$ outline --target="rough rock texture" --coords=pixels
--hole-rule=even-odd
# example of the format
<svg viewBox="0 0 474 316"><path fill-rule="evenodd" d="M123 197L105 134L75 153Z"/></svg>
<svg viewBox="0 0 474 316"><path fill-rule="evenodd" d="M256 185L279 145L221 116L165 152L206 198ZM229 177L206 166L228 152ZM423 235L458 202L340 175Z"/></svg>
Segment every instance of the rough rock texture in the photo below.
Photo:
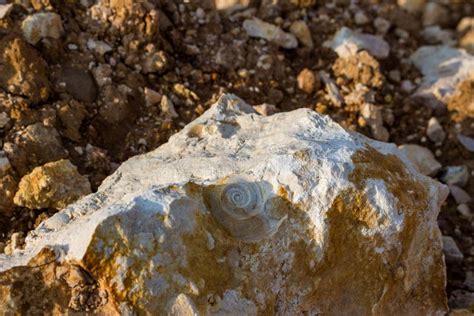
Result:
<svg viewBox="0 0 474 316"><path fill-rule="evenodd" d="M400 150L406 153L407 157L411 160L422 174L429 176L433 176L443 167L435 158L432 152L428 148L424 147L414 144L405 144L400 146Z"/></svg>
<svg viewBox="0 0 474 316"><path fill-rule="evenodd" d="M351 56L362 50L367 50L372 55L378 58L384 58L388 57L390 51L390 47L386 41L380 36L356 32L346 27L342 27L335 35L330 45L333 50L342 58L346 58Z"/></svg>
<svg viewBox="0 0 474 316"><path fill-rule="evenodd" d="M80 175L76 167L68 160L61 160L48 163L40 167L36 167L32 172L22 178L19 184L19 188L14 198L15 204L34 209L49 208L60 209L65 207L85 195L91 193L91 189L87 177Z"/></svg>
<svg viewBox="0 0 474 316"><path fill-rule="evenodd" d="M351 80L355 82L359 82L367 86L377 88L382 86L384 78L380 70L380 66L377 60L373 58L370 54L365 51L363 51L345 58L338 58L332 67L336 75L342 77L347 80Z"/></svg>
<svg viewBox="0 0 474 316"><path fill-rule="evenodd" d="M62 146L61 140L59 135L55 128L46 126L41 123L36 123L26 127L25 129L14 134L10 142L4 143L4 149L8 158L15 169L22 175L26 174L36 166L49 162L58 160L67 157L67 152Z"/></svg>
<svg viewBox="0 0 474 316"><path fill-rule="evenodd" d="M312 314L369 315L444 315L447 310L441 237L436 221L440 206L447 194L446 187L420 173L394 145L376 142L341 127L326 117L306 109L263 117L235 96L225 95L209 110L153 152L130 159L102 184L98 191L49 218L27 237L25 249L15 251L12 256L0 256L0 309L2 313L16 308L25 314L42 307L41 301L18 293L31 291L33 285L50 308L64 309L71 296L71 288L57 277L54 286L41 283L41 276L57 266L77 267L91 278L87 284L96 284L101 298L90 310L114 309L122 314L183 315L206 314L248 315L265 314L289 315ZM39 265L35 261L52 263Z"/></svg>
<svg viewBox="0 0 474 316"><path fill-rule="evenodd" d="M46 63L35 49L23 40L14 36L6 36L0 42L0 88L1 88L13 94L24 96L31 100L34 104L48 99L50 91L50 86L48 78L48 68Z"/></svg>
<svg viewBox="0 0 474 316"><path fill-rule="evenodd" d="M415 93L415 96L426 99L433 108L438 108L446 104L451 96L455 93L459 84L470 78L474 78L474 57L462 49L458 49L445 46L423 46L416 51L411 57L412 61L420 70L424 76L422 84Z"/></svg>
<svg viewBox="0 0 474 316"><path fill-rule="evenodd" d="M23 33L25 38L29 43L33 45L37 44L40 40L44 38L48 38L59 39L63 31L61 16L55 13L48 12L46 13L37 13L27 17L23 22L22 27Z"/></svg>
<svg viewBox="0 0 474 316"><path fill-rule="evenodd" d="M287 33L282 30L277 26L263 21L257 18L248 19L243 22L243 27L249 36L253 37L262 38L274 43L284 48L289 49L296 48L298 44L296 37L292 33Z"/></svg>

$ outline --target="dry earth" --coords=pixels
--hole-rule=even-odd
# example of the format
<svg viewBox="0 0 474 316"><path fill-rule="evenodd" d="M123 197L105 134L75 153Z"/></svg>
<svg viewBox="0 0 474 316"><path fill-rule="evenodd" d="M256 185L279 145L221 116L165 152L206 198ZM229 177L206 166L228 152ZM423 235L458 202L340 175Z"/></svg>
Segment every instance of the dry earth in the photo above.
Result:
<svg viewBox="0 0 474 316"><path fill-rule="evenodd" d="M423 75L409 58L420 46L437 44L465 48L470 54L474 54L474 5L468 1L420 1L333 1L313 0L243 1L99 0L20 0L12 4L0 1L0 251L8 252L22 246L23 236L60 207L97 188L105 177L112 173L119 164L130 157L156 148L186 124L200 115L224 92L234 93L265 114L305 107L327 114L344 126L373 138L398 144L417 144L429 149L439 163L423 159L432 176L450 184L452 193L440 213L439 222L443 235L452 237L455 243L445 237L448 274L447 290L451 309L474 309L474 163L473 147L474 127L474 71L460 83L446 104L432 108L423 100L412 97L412 92L422 83ZM386 58L369 49L341 58L330 46L330 41L343 26L362 32L383 37L391 50ZM272 24L278 35L272 41L253 36L251 27L270 27L252 22L254 17Z"/></svg>

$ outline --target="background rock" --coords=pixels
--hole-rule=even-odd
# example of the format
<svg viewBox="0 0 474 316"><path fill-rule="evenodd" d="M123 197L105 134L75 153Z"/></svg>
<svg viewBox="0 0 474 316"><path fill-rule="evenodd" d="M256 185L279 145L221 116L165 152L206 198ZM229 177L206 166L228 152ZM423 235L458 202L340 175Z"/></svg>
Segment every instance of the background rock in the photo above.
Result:
<svg viewBox="0 0 474 316"><path fill-rule="evenodd" d="M19 188L14 198L15 204L33 209L50 208L61 209L87 194L91 193L91 189L87 177L82 176L78 173L77 168L68 160L61 160L48 163L40 167L36 167L33 171L22 178L19 184Z"/></svg>
<svg viewBox="0 0 474 316"><path fill-rule="evenodd" d="M36 50L23 40L12 35L4 37L0 40L0 69L3 69L0 73L0 88L1 88L13 94L25 96L34 103L37 103L48 99L50 91L50 86L48 78L48 66Z"/></svg>

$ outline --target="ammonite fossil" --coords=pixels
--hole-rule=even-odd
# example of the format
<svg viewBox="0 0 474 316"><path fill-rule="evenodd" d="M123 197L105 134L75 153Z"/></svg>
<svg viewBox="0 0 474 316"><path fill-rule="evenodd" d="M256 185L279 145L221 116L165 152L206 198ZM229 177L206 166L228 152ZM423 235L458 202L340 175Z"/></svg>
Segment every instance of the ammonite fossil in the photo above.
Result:
<svg viewBox="0 0 474 316"><path fill-rule="evenodd" d="M270 237L276 232L283 221L286 217L282 211L282 205L281 198L271 193L271 185L262 183L248 181L243 177L237 176L229 178L221 184L209 186L203 190L204 200L212 215L225 231L235 238L247 242L256 242L266 237Z"/></svg>

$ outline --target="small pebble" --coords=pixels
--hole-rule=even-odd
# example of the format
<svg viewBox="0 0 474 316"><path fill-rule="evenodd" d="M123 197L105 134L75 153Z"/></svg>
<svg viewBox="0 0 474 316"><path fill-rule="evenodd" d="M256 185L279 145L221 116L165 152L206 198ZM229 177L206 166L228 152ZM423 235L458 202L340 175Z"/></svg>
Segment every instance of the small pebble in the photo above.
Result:
<svg viewBox="0 0 474 316"><path fill-rule="evenodd" d="M435 143L441 143L445 140L446 136L446 134L443 129L438 120L436 117L432 117L428 122L427 132L426 132L429 139Z"/></svg>
<svg viewBox="0 0 474 316"><path fill-rule="evenodd" d="M443 250L445 255L446 261L451 262L458 262L463 260L464 259L464 255L463 254L459 249L455 241L452 237L448 236L444 236L442 237L443 243Z"/></svg>

